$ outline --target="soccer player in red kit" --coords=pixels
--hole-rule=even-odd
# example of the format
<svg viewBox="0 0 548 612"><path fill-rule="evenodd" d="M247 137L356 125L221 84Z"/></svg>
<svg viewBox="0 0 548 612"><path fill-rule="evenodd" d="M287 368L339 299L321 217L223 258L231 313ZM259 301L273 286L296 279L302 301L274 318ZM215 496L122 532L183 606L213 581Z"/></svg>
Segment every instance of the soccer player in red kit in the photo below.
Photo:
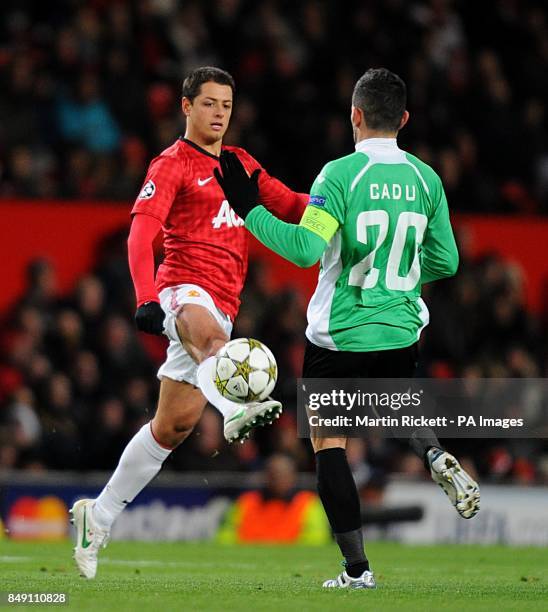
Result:
<svg viewBox="0 0 548 612"><path fill-rule="evenodd" d="M154 334L166 334L170 341L165 361L159 369L160 391L156 415L129 442L112 477L96 500L79 500L71 510L77 538L74 557L81 574L87 578L95 578L99 548L106 545L113 521L159 471L165 459L190 433L200 418L208 400L224 415L224 435L229 441L246 439L255 422L269 423L280 414L282 404L273 400L250 403L243 407L222 397L213 383L214 354L229 340L247 270L248 236L243 222L230 207L214 175L223 151L235 151L258 188L260 201L277 216L291 222L299 222L309 196L295 193L264 171L256 160L243 149L221 145L232 113L234 81L228 73L217 68L206 67L195 70L183 83L182 111L186 117L186 137L180 138L151 162L141 191L132 210L132 222L128 243L129 263L137 298L136 326L142 331ZM153 240L162 229L165 257L154 279Z"/></svg>

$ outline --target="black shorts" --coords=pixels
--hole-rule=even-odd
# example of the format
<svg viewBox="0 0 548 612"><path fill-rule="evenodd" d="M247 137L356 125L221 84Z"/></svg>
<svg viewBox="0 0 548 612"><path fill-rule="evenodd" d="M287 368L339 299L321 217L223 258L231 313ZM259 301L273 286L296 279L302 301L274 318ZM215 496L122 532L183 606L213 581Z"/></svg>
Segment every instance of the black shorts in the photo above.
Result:
<svg viewBox="0 0 548 612"><path fill-rule="evenodd" d="M303 378L412 378L416 371L418 360L418 342L406 348L380 351L360 352L336 351L316 346L307 339L303 367Z"/></svg>

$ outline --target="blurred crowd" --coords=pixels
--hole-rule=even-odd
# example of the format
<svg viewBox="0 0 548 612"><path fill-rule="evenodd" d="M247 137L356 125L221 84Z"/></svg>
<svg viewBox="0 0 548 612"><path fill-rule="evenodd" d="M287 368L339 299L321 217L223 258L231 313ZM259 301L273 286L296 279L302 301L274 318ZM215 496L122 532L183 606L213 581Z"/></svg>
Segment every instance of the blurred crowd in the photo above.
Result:
<svg viewBox="0 0 548 612"><path fill-rule="evenodd" d="M411 121L400 137L401 145L434 166L443 178L451 208L460 211L546 213L548 209L548 78L548 9L534 0L488 0L478 3L455 0L389 0L370 2L208 0L204 2L169 0L55 0L4 0L0 28L0 197L132 200L138 192L149 161L184 131L179 109L181 82L188 72L199 65L218 65L232 72L237 82L236 106L226 142L244 146L273 173L297 190L306 191L324 162L352 151L349 109L353 83L368 67L386 65L408 82ZM113 470L127 441L154 413L158 387L156 371L164 356L165 340L136 333L133 323L134 297L125 254L125 235L106 240L97 267L67 295L58 294L55 270L46 259L29 265L26 292L0 325L0 468L96 470ZM464 250L458 277L424 288L432 319L421 343L421 375L437 377L547 377L547 321L524 308L522 271L494 256L471 261ZM300 471L314 468L309 444L296 438L296 381L302 366L306 302L297 289L273 290L262 261L253 261L233 335L260 337L276 354L280 371L277 393L287 408L274 427L257 430L250 442L229 447L224 441L220 416L209 407L192 436L167 460L167 470L258 470L272 453L290 455ZM485 481L548 483L548 447L543 441L460 441L446 443ZM364 498L377 500L391 471L425 477L423 464L399 442L380 440L352 440L347 451Z"/></svg>
<svg viewBox="0 0 548 612"><path fill-rule="evenodd" d="M411 120L401 136L401 145L431 163L441 174L453 210L544 213L548 210L548 147L546 113L548 94L548 11L544 2L531 0L423 0L331 1L169 0L3 0L0 27L0 197L133 199L139 190L149 159L165 148L183 131L179 107L182 80L189 71L200 65L218 65L232 72L237 80L236 106L227 142L244 146L271 171L299 191L306 191L324 162L352 151L349 109L353 83L369 67L384 65L399 73L408 83Z"/></svg>
<svg viewBox="0 0 548 612"><path fill-rule="evenodd" d="M156 371L164 357L165 339L137 333L133 324L134 297L125 254L125 235L120 233L107 238L99 250L102 256L95 269L77 283L70 295L58 295L55 270L46 260L35 260L28 268L26 292L2 321L0 331L0 468L79 470L113 470L127 441L154 413L158 390ZM426 286L425 298L431 311L431 323L421 339L420 377L547 377L546 321L529 313L524 306L521 271L494 256L471 261L461 247L461 271L456 278ZM273 350L279 365L279 381L274 395L284 401L285 412L273 427L258 428L248 443L229 446L224 441L220 414L208 406L194 433L167 459L166 469L185 471L261 470L266 458L277 452L292 457L299 470L313 470L314 464L309 442L296 437L296 378L300 376L303 358L306 298L294 288L274 289L265 262L254 260L251 266L233 336L259 337ZM548 444L541 440L448 440L446 445L486 482L548 483ZM426 474L420 460L401 442L381 438L349 441L348 454L365 500L379 499L389 474L395 471L425 479Z"/></svg>

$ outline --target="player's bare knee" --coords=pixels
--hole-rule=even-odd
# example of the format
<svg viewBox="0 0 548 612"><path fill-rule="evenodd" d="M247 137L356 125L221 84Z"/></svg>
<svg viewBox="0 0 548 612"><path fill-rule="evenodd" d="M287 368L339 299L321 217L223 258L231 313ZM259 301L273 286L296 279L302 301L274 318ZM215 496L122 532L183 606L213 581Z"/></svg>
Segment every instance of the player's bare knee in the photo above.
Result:
<svg viewBox="0 0 548 612"><path fill-rule="evenodd" d="M174 448L183 442L190 434L193 430L198 420L199 419L182 418L184 419L178 419L171 422L155 422L154 419L152 425L155 438L162 445L170 448Z"/></svg>
<svg viewBox="0 0 548 612"><path fill-rule="evenodd" d="M204 307L186 303L177 315L177 326L183 343L190 349L197 360L201 361L214 354L230 339L216 320L211 312Z"/></svg>
<svg viewBox="0 0 548 612"><path fill-rule="evenodd" d="M179 437L185 438L192 432L200 417L199 415L189 414L185 414L178 417L172 422L171 426L172 432L174 436Z"/></svg>
<svg viewBox="0 0 548 612"><path fill-rule="evenodd" d="M224 334L212 334L208 339L205 347L203 353L205 358L215 355L219 350L223 346L229 341L228 337Z"/></svg>
<svg viewBox="0 0 548 612"><path fill-rule="evenodd" d="M161 394L161 400L156 414L152 422L153 433L160 444L173 448L185 440L192 431L200 418L205 405L205 401L199 392L189 385L185 385L175 395L168 392Z"/></svg>
<svg viewBox="0 0 548 612"><path fill-rule="evenodd" d="M225 345L229 340L229 338L223 330L216 324L206 328L202 332L200 345L197 347L201 354L200 356L201 360L204 360L211 356L215 355L221 347Z"/></svg>

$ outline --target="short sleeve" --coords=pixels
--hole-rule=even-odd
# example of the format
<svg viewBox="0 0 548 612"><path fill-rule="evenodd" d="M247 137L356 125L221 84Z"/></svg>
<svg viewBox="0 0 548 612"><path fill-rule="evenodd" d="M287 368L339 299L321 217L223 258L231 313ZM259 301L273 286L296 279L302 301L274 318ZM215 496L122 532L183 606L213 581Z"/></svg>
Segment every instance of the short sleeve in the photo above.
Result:
<svg viewBox="0 0 548 612"><path fill-rule="evenodd" d="M150 165L142 188L134 204L131 214L143 213L158 219L163 225L167 217L175 197L183 185L185 174L185 166L181 159L170 156L161 155L153 160Z"/></svg>

